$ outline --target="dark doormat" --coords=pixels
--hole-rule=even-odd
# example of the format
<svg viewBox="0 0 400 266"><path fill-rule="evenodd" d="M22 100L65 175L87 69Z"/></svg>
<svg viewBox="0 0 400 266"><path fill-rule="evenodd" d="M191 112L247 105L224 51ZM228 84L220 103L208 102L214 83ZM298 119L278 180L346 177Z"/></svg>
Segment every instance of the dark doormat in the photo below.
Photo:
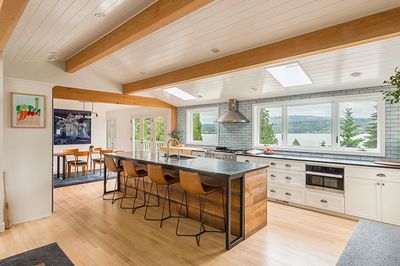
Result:
<svg viewBox="0 0 400 266"><path fill-rule="evenodd" d="M51 266L55 265L60 266L67 266L74 265L58 245L57 243L53 243L48 245L25 252L2 260L0 260L0 266L29 266L42 265Z"/></svg>

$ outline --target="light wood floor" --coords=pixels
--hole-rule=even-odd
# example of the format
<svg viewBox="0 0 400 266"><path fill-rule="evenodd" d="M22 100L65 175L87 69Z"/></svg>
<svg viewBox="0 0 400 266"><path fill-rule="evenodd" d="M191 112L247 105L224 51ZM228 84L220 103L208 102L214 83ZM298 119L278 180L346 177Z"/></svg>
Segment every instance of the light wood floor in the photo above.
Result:
<svg viewBox="0 0 400 266"><path fill-rule="evenodd" d="M55 203L55 211L52 217L16 225L10 231L0 234L0 259L51 243L56 241L72 261L77 265L334 265L339 257L355 226L356 222L349 220L277 204L269 203L269 225L228 252L224 248L224 238L222 234L206 234L202 236L201 246L197 247L194 238L182 238L175 235L175 219L168 220L160 230L158 222L143 221L144 210L139 209L133 216L129 210L121 210L117 204L112 205L110 201L101 201L102 182L55 189L54 193ZM185 230L197 229L197 223L185 222Z"/></svg>

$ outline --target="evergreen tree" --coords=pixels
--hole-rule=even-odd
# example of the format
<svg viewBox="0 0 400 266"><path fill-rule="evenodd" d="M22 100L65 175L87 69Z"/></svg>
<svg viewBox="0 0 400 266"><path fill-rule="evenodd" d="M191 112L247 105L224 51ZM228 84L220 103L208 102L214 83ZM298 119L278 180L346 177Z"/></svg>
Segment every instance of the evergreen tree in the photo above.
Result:
<svg viewBox="0 0 400 266"><path fill-rule="evenodd" d="M270 124L270 120L269 111L264 109L260 111L260 143L263 144L278 144L278 140L275 135L275 133L273 129L272 124Z"/></svg>
<svg viewBox="0 0 400 266"><path fill-rule="evenodd" d="M377 146L377 112L375 112L370 115L371 120L368 125L366 129L366 130L368 134L366 142L364 143L365 147L370 148L376 148Z"/></svg>
<svg viewBox="0 0 400 266"><path fill-rule="evenodd" d="M164 121L163 117L157 117L155 121L156 121L156 140L159 141L163 141L164 139Z"/></svg>
<svg viewBox="0 0 400 266"><path fill-rule="evenodd" d="M344 118L341 119L340 124L341 133L340 134L341 140L340 142L341 146L348 147L358 147L359 145L363 140L362 138L357 138L357 137L360 133L359 128L359 124L358 126L355 122L354 112L353 114L352 108L348 107L345 110L344 114Z"/></svg>
<svg viewBox="0 0 400 266"><path fill-rule="evenodd" d="M196 141L201 141L203 140L202 135L202 125L200 119L200 113L193 113L193 140Z"/></svg>
<svg viewBox="0 0 400 266"><path fill-rule="evenodd" d="M300 146L301 145L299 141L300 140L298 140L295 138L292 143L292 146Z"/></svg>

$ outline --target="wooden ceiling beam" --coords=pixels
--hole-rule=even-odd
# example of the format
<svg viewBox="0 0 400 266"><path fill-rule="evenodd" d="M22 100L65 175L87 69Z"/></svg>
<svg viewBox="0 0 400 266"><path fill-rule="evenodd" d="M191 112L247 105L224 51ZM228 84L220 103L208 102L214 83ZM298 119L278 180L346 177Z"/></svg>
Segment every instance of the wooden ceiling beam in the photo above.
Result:
<svg viewBox="0 0 400 266"><path fill-rule="evenodd" d="M27 0L0 0L0 55L5 48L7 43L19 20L26 6L29 1Z"/></svg>
<svg viewBox="0 0 400 266"><path fill-rule="evenodd" d="M65 71L72 73L77 71L103 58L140 39L156 31L181 18L199 9L212 1L213 0L158 0L158 1L114 30L65 61Z"/></svg>
<svg viewBox="0 0 400 266"><path fill-rule="evenodd" d="M332 51L394 37L400 36L400 8L396 8L326 28L259 47L201 63L155 76L122 85L125 94L149 90L162 87L169 86L185 82L223 74L259 66L278 63L284 61L297 59L302 57Z"/></svg>
<svg viewBox="0 0 400 266"><path fill-rule="evenodd" d="M77 88L58 86L53 86L53 98L59 99L76 100L82 101L103 103L116 104L130 105L134 106L151 107L164 108L173 110L177 108L176 107L160 100L154 98L138 96L124 95L123 94L107 92L91 90Z"/></svg>

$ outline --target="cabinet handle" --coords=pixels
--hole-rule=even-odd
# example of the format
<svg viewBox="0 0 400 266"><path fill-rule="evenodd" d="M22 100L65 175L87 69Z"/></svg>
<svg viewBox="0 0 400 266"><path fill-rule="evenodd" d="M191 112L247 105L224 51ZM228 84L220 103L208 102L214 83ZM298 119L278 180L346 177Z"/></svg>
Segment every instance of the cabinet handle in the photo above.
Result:
<svg viewBox="0 0 400 266"><path fill-rule="evenodd" d="M249 160L245 160L246 164L247 163L251 162Z"/></svg>
<svg viewBox="0 0 400 266"><path fill-rule="evenodd" d="M274 166L277 164L274 162L269 163Z"/></svg>
<svg viewBox="0 0 400 266"><path fill-rule="evenodd" d="M386 177L386 175L382 173L379 173L375 176L382 177Z"/></svg>
<svg viewBox="0 0 400 266"><path fill-rule="evenodd" d="M382 183L382 186L385 186L385 183Z"/></svg>
<svg viewBox="0 0 400 266"><path fill-rule="evenodd" d="M328 203L328 201L324 199L321 199L320 202L323 203Z"/></svg>
<svg viewBox="0 0 400 266"><path fill-rule="evenodd" d="M291 167L291 164L285 164L286 167Z"/></svg>
<svg viewBox="0 0 400 266"><path fill-rule="evenodd" d="M276 193L276 191L272 189L269 191L272 193Z"/></svg>
<svg viewBox="0 0 400 266"><path fill-rule="evenodd" d="M378 187L380 184L378 181L377 183Z"/></svg>
<svg viewBox="0 0 400 266"><path fill-rule="evenodd" d="M286 180L290 180L293 179L289 176L286 176L285 178Z"/></svg>
<svg viewBox="0 0 400 266"><path fill-rule="evenodd" d="M293 195L291 193L287 192L286 191L285 195L289 196Z"/></svg>
<svg viewBox="0 0 400 266"><path fill-rule="evenodd" d="M271 178L275 178L277 177L273 174L271 174L270 176Z"/></svg>

